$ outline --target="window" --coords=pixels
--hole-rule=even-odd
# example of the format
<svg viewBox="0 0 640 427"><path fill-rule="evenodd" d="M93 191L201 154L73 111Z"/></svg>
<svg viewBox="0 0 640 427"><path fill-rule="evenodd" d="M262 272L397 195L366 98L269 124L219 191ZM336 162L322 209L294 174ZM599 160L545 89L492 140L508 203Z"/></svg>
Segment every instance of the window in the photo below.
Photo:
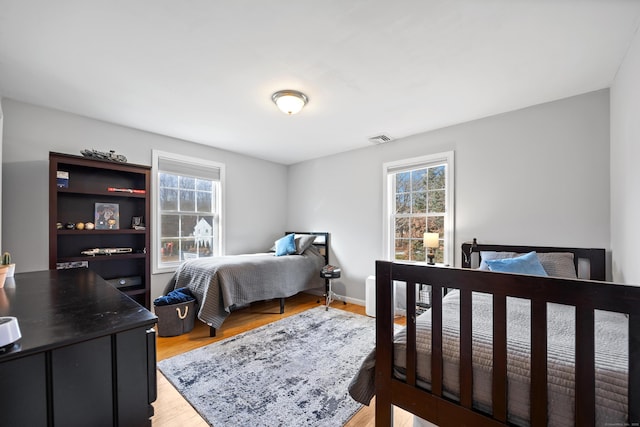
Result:
<svg viewBox="0 0 640 427"><path fill-rule="evenodd" d="M454 152L443 153L383 164L386 200L384 216L385 220L384 232L385 251L389 260L425 262L427 253L423 244L424 233L429 232L438 233L440 246L435 251L435 263L453 264L453 193L453 168Z"/></svg>
<svg viewBox="0 0 640 427"><path fill-rule="evenodd" d="M224 164L153 150L154 205L154 227L153 240L154 273L171 271L185 259L218 256L222 254L222 202L224 175Z"/></svg>

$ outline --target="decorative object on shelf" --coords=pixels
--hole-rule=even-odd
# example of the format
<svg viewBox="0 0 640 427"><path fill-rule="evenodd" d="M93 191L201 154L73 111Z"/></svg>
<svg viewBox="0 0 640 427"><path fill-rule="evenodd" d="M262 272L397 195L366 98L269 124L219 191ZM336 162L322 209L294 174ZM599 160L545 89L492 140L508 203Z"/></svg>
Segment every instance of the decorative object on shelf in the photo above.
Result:
<svg viewBox="0 0 640 427"><path fill-rule="evenodd" d="M107 190L110 192L122 192L136 194L146 194L146 190L142 189L121 188L112 187L108 187Z"/></svg>
<svg viewBox="0 0 640 427"><path fill-rule="evenodd" d="M59 230L63 229L64 228L62 223L60 222L56 222L56 229Z"/></svg>
<svg viewBox="0 0 640 427"><path fill-rule="evenodd" d="M110 150L109 152L102 152L94 149L88 150L90 149L84 149L86 150L81 150L81 154L86 157L103 160L122 163L126 163L127 159L124 155L116 154L114 150Z"/></svg>
<svg viewBox="0 0 640 427"><path fill-rule="evenodd" d="M57 187L60 188L68 188L69 184L69 172L65 171L57 171Z"/></svg>
<svg viewBox="0 0 640 427"><path fill-rule="evenodd" d="M75 224L75 228L78 230L83 230L85 228L85 224L83 222L79 222Z"/></svg>
<svg viewBox="0 0 640 427"><path fill-rule="evenodd" d="M62 262L56 263L56 269L60 270L63 269L84 268L88 268L88 261L73 261L71 262Z"/></svg>
<svg viewBox="0 0 640 427"><path fill-rule="evenodd" d="M295 90L282 90L275 92L272 96L272 100L283 113L290 115L296 114L301 111L304 106L308 103L308 97L302 92Z"/></svg>
<svg viewBox="0 0 640 427"><path fill-rule="evenodd" d="M87 255L89 256L102 255L123 254L132 252L132 248L92 248L94 249L89 249L81 252L82 255Z"/></svg>
<svg viewBox="0 0 640 427"><path fill-rule="evenodd" d="M86 230L93 230L95 228L95 224L92 222L86 222L84 226Z"/></svg>
<svg viewBox="0 0 640 427"><path fill-rule="evenodd" d="M144 230L146 229L145 225L143 221L143 217L141 216L135 216L133 217L132 218L132 223L131 228L137 230Z"/></svg>
<svg viewBox="0 0 640 427"><path fill-rule="evenodd" d="M100 230L114 230L119 229L119 205L112 203L95 203L95 229Z"/></svg>
<svg viewBox="0 0 640 427"><path fill-rule="evenodd" d="M428 252L427 256L428 260L428 264L434 265L435 249L439 247L439 233L424 233L424 248L428 248Z"/></svg>
<svg viewBox="0 0 640 427"><path fill-rule="evenodd" d="M75 223L69 222L65 224L65 228L71 230L75 229Z"/></svg>
<svg viewBox="0 0 640 427"><path fill-rule="evenodd" d="M6 273L6 277L13 277L15 272L15 263L12 263L12 260L10 252L6 251L5 251L2 256L2 262L1 260L3 266L8 266L7 272Z"/></svg>

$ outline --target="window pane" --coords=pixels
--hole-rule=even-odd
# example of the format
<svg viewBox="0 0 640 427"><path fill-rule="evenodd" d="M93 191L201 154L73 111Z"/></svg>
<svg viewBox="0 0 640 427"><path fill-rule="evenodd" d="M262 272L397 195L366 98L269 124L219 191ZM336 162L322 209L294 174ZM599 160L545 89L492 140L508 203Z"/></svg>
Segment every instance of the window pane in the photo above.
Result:
<svg viewBox="0 0 640 427"><path fill-rule="evenodd" d="M439 233L440 240L444 237L444 216L430 216L427 220L427 227L429 232Z"/></svg>
<svg viewBox="0 0 640 427"><path fill-rule="evenodd" d="M180 243L181 247L180 252L181 252L182 260L193 258L197 258L195 243L194 238L188 239L181 239Z"/></svg>
<svg viewBox="0 0 640 427"><path fill-rule="evenodd" d="M427 203L427 192L413 192L412 195L412 211L411 213L415 214L422 213L426 213Z"/></svg>
<svg viewBox="0 0 640 427"><path fill-rule="evenodd" d="M164 262L174 262L179 260L179 240L170 239L162 239L160 252L161 254L161 260L164 264Z"/></svg>
<svg viewBox="0 0 640 427"><path fill-rule="evenodd" d="M210 216L199 216L198 223L199 226L205 228L200 230L200 236L213 236L215 231L214 224L214 217L209 215Z"/></svg>
<svg viewBox="0 0 640 427"><path fill-rule="evenodd" d="M396 174L396 193L405 193L410 192L411 188L410 187L410 172L402 172Z"/></svg>
<svg viewBox="0 0 640 427"><path fill-rule="evenodd" d="M410 241L407 239L395 239L395 260L409 260L410 252Z"/></svg>
<svg viewBox="0 0 640 427"><path fill-rule="evenodd" d="M180 193L180 211L185 212L195 212L195 191L181 190Z"/></svg>
<svg viewBox="0 0 640 427"><path fill-rule="evenodd" d="M213 238L208 238L210 239L196 240L196 251L198 255L199 258L205 257L209 257L213 256L212 246Z"/></svg>
<svg viewBox="0 0 640 427"><path fill-rule="evenodd" d="M160 211L178 211L178 190L173 189L160 188Z"/></svg>
<svg viewBox="0 0 640 427"><path fill-rule="evenodd" d="M180 215L161 214L161 233L160 237L164 240L166 238L175 237L179 237L179 227Z"/></svg>
<svg viewBox="0 0 640 427"><path fill-rule="evenodd" d="M401 193L396 195L396 199L395 197L396 202L395 213L400 214L406 214L410 213L410 193Z"/></svg>
<svg viewBox="0 0 640 427"><path fill-rule="evenodd" d="M418 261L425 261L426 257L424 247L423 240L412 239L411 242L411 260Z"/></svg>
<svg viewBox="0 0 640 427"><path fill-rule="evenodd" d="M213 185L212 181L208 180L198 179L196 181L196 190L205 191L211 191Z"/></svg>
<svg viewBox="0 0 640 427"><path fill-rule="evenodd" d="M212 206L211 193L209 190L208 192L202 191L196 191L197 201L197 212L204 212L208 213L212 212Z"/></svg>
<svg viewBox="0 0 640 427"><path fill-rule="evenodd" d="M442 243L443 242L441 242L439 247L434 249L434 253L435 257L434 258L434 262L439 263L443 263L444 261L444 247Z"/></svg>
<svg viewBox="0 0 640 427"><path fill-rule="evenodd" d="M181 232L180 237L189 237L194 235L194 229L196 225L197 220L197 216L193 215L182 215L180 220L181 226Z"/></svg>
<svg viewBox="0 0 640 427"><path fill-rule="evenodd" d="M426 217L414 217L410 219L411 229L411 237L414 238L420 239L422 240L426 231Z"/></svg>
<svg viewBox="0 0 640 427"><path fill-rule="evenodd" d="M159 173L159 183L160 187L170 187L177 188L178 186L178 176L176 175L165 173Z"/></svg>
<svg viewBox="0 0 640 427"><path fill-rule="evenodd" d="M179 183L180 188L183 189L191 190L195 190L195 183L196 179L191 177L180 176Z"/></svg>
<svg viewBox="0 0 640 427"><path fill-rule="evenodd" d="M427 191L427 169L418 169L420 170L415 170L411 172L411 180L412 186L411 191L415 192L416 191Z"/></svg>
<svg viewBox="0 0 640 427"><path fill-rule="evenodd" d="M431 191L427 194L429 194L429 213L443 213L446 211L445 198L445 190L437 190L435 191Z"/></svg>
<svg viewBox="0 0 640 427"><path fill-rule="evenodd" d="M410 226L410 222L409 218L396 218L395 223L395 236L397 239L400 238L405 238L409 237Z"/></svg>
<svg viewBox="0 0 640 427"><path fill-rule="evenodd" d="M430 190L441 189L445 189L446 184L445 179L446 166L443 165L441 166L429 168L428 177L428 187Z"/></svg>

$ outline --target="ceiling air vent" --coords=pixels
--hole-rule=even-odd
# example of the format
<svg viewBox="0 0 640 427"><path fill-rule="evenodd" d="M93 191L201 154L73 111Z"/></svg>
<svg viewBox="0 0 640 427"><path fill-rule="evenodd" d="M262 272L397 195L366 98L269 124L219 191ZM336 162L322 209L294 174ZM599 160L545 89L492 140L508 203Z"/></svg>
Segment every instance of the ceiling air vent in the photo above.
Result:
<svg viewBox="0 0 640 427"><path fill-rule="evenodd" d="M376 144L380 144L387 143L393 140L393 138L383 134L372 137L368 139L371 143Z"/></svg>

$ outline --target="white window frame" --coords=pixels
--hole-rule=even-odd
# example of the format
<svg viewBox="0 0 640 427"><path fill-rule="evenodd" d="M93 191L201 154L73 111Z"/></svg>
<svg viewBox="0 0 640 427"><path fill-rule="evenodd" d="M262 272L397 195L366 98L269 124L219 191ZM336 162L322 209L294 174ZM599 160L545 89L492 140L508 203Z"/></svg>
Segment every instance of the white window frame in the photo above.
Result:
<svg viewBox="0 0 640 427"><path fill-rule="evenodd" d="M454 151L445 152L389 162L383 164L383 253L386 260L395 261L394 239L395 227L393 223L393 211L395 198L394 191L395 184L391 182L392 176L399 171L430 167L446 164L446 192L445 207L446 211L444 217L445 225L444 242L445 240L444 265L454 265L455 248L454 233L455 224L454 205L455 194L454 177ZM424 262L409 261L420 264Z"/></svg>
<svg viewBox="0 0 640 427"><path fill-rule="evenodd" d="M174 272L177 266L162 266L159 248L160 234L159 183L159 163L160 159L165 159L175 162L183 163L185 166L192 165L197 168L215 168L219 169L220 173L219 187L220 191L217 195L218 211L218 234L219 232L218 250L219 254L224 255L225 247L225 229L224 225L225 215L225 164L221 163L188 156L156 150L152 150L152 182L153 196L152 200L153 220L154 227L152 229L152 274Z"/></svg>

